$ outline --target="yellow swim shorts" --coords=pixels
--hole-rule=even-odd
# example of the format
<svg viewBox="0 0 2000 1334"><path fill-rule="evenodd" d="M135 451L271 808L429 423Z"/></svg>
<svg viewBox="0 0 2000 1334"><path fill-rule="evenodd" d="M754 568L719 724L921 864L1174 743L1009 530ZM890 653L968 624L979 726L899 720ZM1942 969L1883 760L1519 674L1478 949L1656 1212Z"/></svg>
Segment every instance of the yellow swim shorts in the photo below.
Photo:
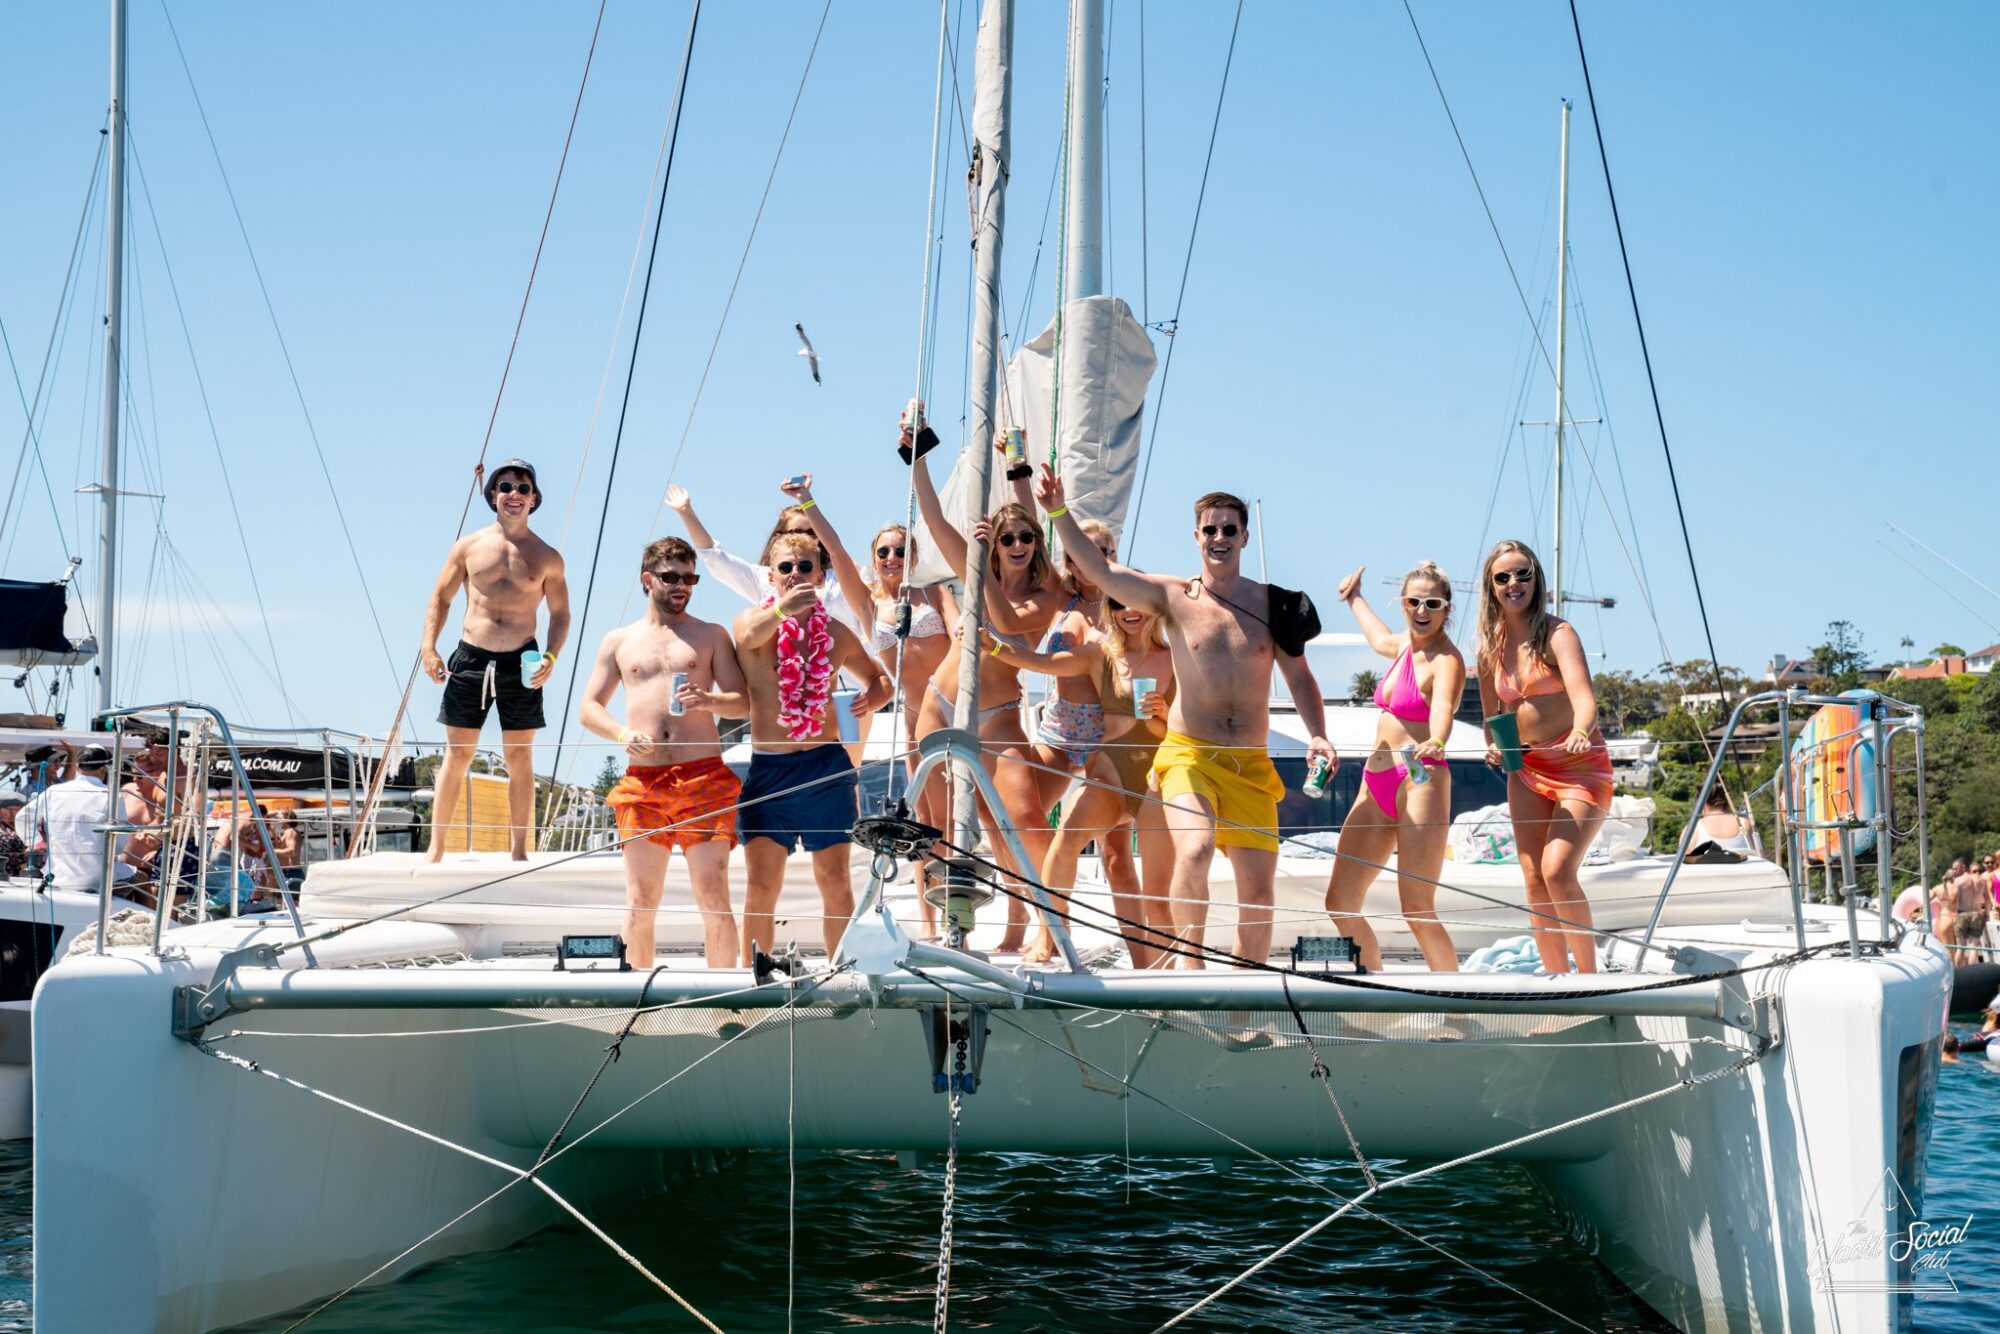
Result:
<svg viewBox="0 0 2000 1334"><path fill-rule="evenodd" d="M1217 816L1215 842L1218 847L1235 846L1277 851L1277 806L1286 789L1266 751L1261 748L1219 746L1168 730L1154 758L1151 773L1163 797L1169 800L1191 793L1205 799Z"/></svg>

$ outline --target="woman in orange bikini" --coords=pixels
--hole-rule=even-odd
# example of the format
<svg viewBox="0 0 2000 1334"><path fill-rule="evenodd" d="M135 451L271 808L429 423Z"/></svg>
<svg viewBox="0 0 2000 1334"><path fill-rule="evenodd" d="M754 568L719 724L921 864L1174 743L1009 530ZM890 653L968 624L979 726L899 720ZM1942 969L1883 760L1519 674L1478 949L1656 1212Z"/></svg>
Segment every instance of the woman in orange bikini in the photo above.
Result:
<svg viewBox="0 0 2000 1334"><path fill-rule="evenodd" d="M1532 550L1518 541L1502 540L1488 554L1480 576L1478 682L1485 716L1508 712L1517 716L1524 766L1509 777L1509 807L1530 910L1537 914L1530 926L1547 973L1596 972L1595 933L1577 873L1609 810L1613 784L1608 748L1597 723L1597 707L1581 641L1572 625L1547 611L1544 570ZM1499 748L1489 744L1488 763L1499 764Z"/></svg>
<svg viewBox="0 0 2000 1334"><path fill-rule="evenodd" d="M1361 913L1364 897L1392 851L1397 855L1399 893L1404 916L1431 972L1457 971L1457 959L1446 929L1436 919L1435 900L1450 824L1450 771L1444 759L1444 746L1465 681L1465 663L1445 631L1453 594L1447 576L1428 560L1406 574L1400 595L1408 633L1393 632L1360 595L1361 568L1340 584L1339 595L1353 612L1372 648L1394 662L1373 696L1380 712L1375 746L1362 773L1363 785L1341 828L1325 903L1340 931L1356 940L1364 967L1381 970L1381 951L1373 926ZM1401 752L1410 745L1430 776L1426 783L1411 784Z"/></svg>

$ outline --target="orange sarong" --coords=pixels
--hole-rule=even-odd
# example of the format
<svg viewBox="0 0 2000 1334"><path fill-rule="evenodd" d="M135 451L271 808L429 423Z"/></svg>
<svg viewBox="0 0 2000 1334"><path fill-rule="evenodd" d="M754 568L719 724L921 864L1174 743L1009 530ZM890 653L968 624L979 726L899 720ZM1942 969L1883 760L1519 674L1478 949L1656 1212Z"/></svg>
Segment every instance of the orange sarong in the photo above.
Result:
<svg viewBox="0 0 2000 1334"><path fill-rule="evenodd" d="M1554 803L1574 799L1608 812L1613 794L1613 772L1606 741L1600 730L1592 728L1590 749L1580 754L1568 753L1559 742L1531 745L1524 748L1522 769L1515 775L1533 791Z"/></svg>
<svg viewBox="0 0 2000 1334"><path fill-rule="evenodd" d="M664 766L632 766L606 797L623 842L643 836L668 848L684 848L715 839L725 839L733 847L736 843L735 809L741 793L741 781L717 756Z"/></svg>

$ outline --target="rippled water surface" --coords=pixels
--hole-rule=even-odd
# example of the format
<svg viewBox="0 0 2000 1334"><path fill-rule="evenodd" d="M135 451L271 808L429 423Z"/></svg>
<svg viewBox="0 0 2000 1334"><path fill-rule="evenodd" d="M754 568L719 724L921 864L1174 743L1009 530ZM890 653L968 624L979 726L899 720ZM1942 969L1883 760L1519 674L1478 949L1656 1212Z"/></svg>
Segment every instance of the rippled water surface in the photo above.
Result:
<svg viewBox="0 0 2000 1334"><path fill-rule="evenodd" d="M1358 1176L1352 1163L1238 1161L1221 1171L1209 1161L976 1155L960 1163L951 1326L969 1330L1150 1330L1333 1209L1321 1185L1347 1193ZM1390 1329L1439 1331L1662 1330L1669 1328L1599 1267L1531 1177L1515 1167L1474 1165L1391 1193L1377 1218L1344 1218L1190 1323L1204 1330ZM760 1153L693 1182L654 1207L598 1220L710 1319L729 1331L786 1329L788 1301L796 1329L926 1330L931 1324L943 1160L901 1171L892 1155L802 1155L796 1166L796 1235L788 1246L786 1157ZM688 1317L581 1229L552 1229L504 1251L436 1264L394 1284L353 1294L312 1320L309 1331L622 1330L693 1328ZM1918 1300L1916 1329L1948 1334L1991 1331L2000 1260L2000 1196L1985 1155L2000 1129L2000 1070L1971 1058L1942 1071L1924 1211L1934 1220L1974 1215L1969 1238L1951 1259L1961 1295ZM28 1327L29 1173L25 1145L0 1147L0 1329ZM281 1330L301 1313L249 1327ZM1478 1265L1484 1278L1424 1242Z"/></svg>

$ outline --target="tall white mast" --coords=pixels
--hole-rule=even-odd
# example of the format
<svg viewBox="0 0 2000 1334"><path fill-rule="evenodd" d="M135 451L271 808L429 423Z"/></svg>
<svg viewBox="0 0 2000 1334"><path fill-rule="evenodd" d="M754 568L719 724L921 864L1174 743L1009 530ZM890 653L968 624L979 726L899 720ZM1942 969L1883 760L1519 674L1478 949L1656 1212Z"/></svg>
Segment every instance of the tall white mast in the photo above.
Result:
<svg viewBox="0 0 2000 1334"><path fill-rule="evenodd" d="M100 517L98 588L98 703L101 711L114 707L114 665L119 499L120 384L122 344L122 273L125 202L126 56L126 0L111 0L111 70L107 194L107 272L103 359L103 458L99 485Z"/></svg>
<svg viewBox="0 0 2000 1334"><path fill-rule="evenodd" d="M1002 312L999 289L1011 111L1011 64L1014 0L985 0L978 26L974 115L976 276L974 288L972 380L969 389L970 448L975 467L971 494L983 500L989 495L1002 360ZM988 543L973 541L968 543L964 612L973 624L966 643L977 646L988 563ZM978 724L980 653L963 652L954 726L976 733ZM958 815L958 837L962 846L972 847L979 838L978 806L970 772L956 775L954 809Z"/></svg>
<svg viewBox="0 0 2000 1334"><path fill-rule="evenodd" d="M1567 231L1570 119L1571 103L1565 98L1561 111L1561 147L1558 221L1557 298L1555 345L1554 496L1554 517L1552 611L1557 616L1564 615L1564 571L1563 558L1566 402L1565 393L1566 341Z"/></svg>
<svg viewBox="0 0 2000 1334"><path fill-rule="evenodd" d="M1071 0L1068 61L1069 113L1067 153L1064 290L1061 297L1064 303L1103 292L1103 246L1104 0Z"/></svg>

